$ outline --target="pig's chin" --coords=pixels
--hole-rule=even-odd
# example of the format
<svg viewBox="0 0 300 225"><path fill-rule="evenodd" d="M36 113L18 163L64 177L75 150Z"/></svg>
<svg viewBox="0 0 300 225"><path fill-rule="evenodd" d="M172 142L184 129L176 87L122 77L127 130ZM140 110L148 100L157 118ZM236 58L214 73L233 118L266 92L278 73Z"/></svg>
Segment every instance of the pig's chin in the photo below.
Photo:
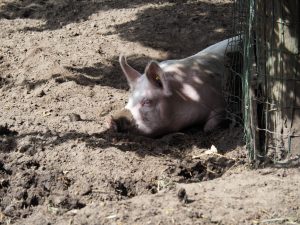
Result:
<svg viewBox="0 0 300 225"><path fill-rule="evenodd" d="M128 130L130 133L134 133L139 134L145 136L153 136L154 132L155 133L153 128L151 127L151 123L145 123L142 118L141 115L136 108L131 109L131 108L124 109L131 113L130 114L132 117L132 124L134 124L134 126L129 127L132 129Z"/></svg>
<svg viewBox="0 0 300 225"><path fill-rule="evenodd" d="M156 137L160 135L160 131L159 133L158 130L152 128L147 126L147 124L141 123L138 121L133 119L131 122L131 125L124 126L123 125L121 129L118 129L120 133L121 132L125 132L134 134L143 136L152 137Z"/></svg>
<svg viewBox="0 0 300 225"><path fill-rule="evenodd" d="M143 124L136 123L135 131L132 131L140 135L149 137L153 138L157 138L162 136L168 133L168 130L161 127L155 127L157 128L151 127L147 127L147 125Z"/></svg>
<svg viewBox="0 0 300 225"><path fill-rule="evenodd" d="M154 131L151 129L143 125L138 125L138 123L135 129L135 132L141 135L150 137L154 137L156 136Z"/></svg>
<svg viewBox="0 0 300 225"><path fill-rule="evenodd" d="M123 118L114 119L115 129L116 132L123 133L128 133L154 138L158 137L164 134L161 130L155 130L148 127L143 124L136 123L135 121L130 121L126 118L125 118L121 117Z"/></svg>

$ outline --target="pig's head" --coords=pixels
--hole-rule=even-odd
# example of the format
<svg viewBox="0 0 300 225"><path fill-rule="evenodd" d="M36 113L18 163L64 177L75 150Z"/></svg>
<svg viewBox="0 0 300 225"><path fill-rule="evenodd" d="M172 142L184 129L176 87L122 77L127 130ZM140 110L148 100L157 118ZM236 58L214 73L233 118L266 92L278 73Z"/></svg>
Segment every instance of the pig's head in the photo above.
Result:
<svg viewBox="0 0 300 225"><path fill-rule="evenodd" d="M131 124L130 126L126 126L130 131L136 132L148 136L158 136L170 130L170 111L171 109L168 103L168 99L171 95L166 77L163 71L157 62L151 61L147 66L144 74L141 74L129 65L128 64L125 57L121 55L119 59L121 67L130 87L130 96L127 104L124 108L132 114L127 119ZM117 118L114 124L118 124L118 120ZM124 130L123 126L120 130Z"/></svg>

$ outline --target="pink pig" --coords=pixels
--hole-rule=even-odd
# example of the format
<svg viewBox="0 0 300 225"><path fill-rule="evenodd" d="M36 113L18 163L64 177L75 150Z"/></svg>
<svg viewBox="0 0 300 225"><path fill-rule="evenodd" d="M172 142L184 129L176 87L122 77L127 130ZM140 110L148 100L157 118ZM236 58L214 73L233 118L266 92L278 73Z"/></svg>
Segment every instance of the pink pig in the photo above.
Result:
<svg viewBox="0 0 300 225"><path fill-rule="evenodd" d="M205 132L215 130L225 118L225 109L226 105L222 89L222 78L225 72L226 53L237 51L240 40L237 36L220 42L209 47L192 56L178 60L169 60L161 62L151 61L146 68L144 74L141 74L129 65L127 64L125 56L121 55L119 59L122 70L126 77L131 91L128 103L125 107L126 115L116 118L112 117L109 124L110 128L120 131L138 132L140 134L148 136L158 136L178 131L189 126L197 124L202 125ZM126 126L120 125L120 119L128 121Z"/></svg>

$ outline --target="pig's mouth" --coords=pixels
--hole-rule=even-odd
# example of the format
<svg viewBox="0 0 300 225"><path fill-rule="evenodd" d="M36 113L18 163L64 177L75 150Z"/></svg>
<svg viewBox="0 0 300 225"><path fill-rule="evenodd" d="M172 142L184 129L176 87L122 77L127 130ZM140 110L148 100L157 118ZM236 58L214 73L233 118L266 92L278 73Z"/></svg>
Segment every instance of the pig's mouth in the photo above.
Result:
<svg viewBox="0 0 300 225"><path fill-rule="evenodd" d="M111 116L110 117L107 122L108 128L109 129L115 132L123 132L121 133L130 132L137 132L137 126L133 117L130 111L126 109L124 109L119 112Z"/></svg>

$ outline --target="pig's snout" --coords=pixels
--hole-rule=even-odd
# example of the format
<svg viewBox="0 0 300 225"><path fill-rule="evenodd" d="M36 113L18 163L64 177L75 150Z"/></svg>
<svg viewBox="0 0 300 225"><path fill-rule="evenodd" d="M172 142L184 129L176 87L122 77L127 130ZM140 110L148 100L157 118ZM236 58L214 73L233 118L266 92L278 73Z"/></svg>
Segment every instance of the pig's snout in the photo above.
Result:
<svg viewBox="0 0 300 225"><path fill-rule="evenodd" d="M134 119L130 111L126 109L125 109L111 116L110 117L107 121L107 123L108 129L109 129L115 132L126 132L130 131L135 130L136 126Z"/></svg>

